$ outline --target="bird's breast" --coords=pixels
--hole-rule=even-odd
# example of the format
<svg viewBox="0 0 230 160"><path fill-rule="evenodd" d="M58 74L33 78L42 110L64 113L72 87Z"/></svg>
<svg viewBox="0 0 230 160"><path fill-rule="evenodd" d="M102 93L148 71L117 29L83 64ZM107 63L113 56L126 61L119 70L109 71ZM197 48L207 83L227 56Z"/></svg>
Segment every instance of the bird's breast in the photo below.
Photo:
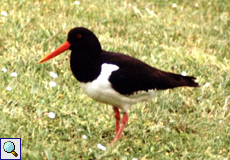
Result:
<svg viewBox="0 0 230 160"><path fill-rule="evenodd" d="M93 81L94 80L99 76L101 71L101 67L99 63L95 59L79 56L77 56L71 53L70 66L71 70L75 77L79 82L84 82L84 83Z"/></svg>

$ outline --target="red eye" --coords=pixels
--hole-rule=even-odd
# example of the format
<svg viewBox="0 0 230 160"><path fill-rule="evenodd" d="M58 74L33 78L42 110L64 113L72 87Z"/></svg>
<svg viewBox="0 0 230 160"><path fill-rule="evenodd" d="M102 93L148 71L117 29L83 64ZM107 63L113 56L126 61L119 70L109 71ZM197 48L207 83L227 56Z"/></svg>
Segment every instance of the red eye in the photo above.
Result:
<svg viewBox="0 0 230 160"><path fill-rule="evenodd" d="M77 34L76 36L79 40L82 36L81 34Z"/></svg>

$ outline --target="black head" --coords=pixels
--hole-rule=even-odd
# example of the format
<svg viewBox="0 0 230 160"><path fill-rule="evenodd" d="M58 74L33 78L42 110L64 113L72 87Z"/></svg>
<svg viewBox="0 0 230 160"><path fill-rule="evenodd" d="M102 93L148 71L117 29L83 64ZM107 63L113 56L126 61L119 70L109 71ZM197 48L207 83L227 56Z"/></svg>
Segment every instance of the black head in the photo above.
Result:
<svg viewBox="0 0 230 160"><path fill-rule="evenodd" d="M76 27L78 28L74 28L69 31L67 41L65 42L59 47L54 51L47 55L38 62L40 63L44 62L52 58L69 49L72 50L71 56L74 60L76 56L77 57L80 59L85 59L85 60L89 58L93 59L98 57L97 56L102 52L101 46L99 41L92 31L82 27Z"/></svg>
<svg viewBox="0 0 230 160"><path fill-rule="evenodd" d="M84 53L99 53L102 51L100 43L98 39L94 34L94 33L86 28L81 27L77 27L75 28L74 28L69 31L67 40L71 45L69 49L73 51L73 52Z"/></svg>

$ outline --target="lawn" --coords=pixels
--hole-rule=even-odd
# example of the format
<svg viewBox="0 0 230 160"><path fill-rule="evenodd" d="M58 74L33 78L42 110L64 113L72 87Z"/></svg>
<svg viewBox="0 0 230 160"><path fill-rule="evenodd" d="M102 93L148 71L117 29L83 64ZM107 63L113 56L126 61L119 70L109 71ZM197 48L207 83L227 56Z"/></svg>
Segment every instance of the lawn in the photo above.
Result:
<svg viewBox="0 0 230 160"><path fill-rule="evenodd" d="M50 0L1 0L0 15L0 74L0 138L16 137L22 139L22 160L46 159L50 160L77 159L159 159L214 159L227 160L230 155L230 20L230 5L228 0L171 0L156 1L150 0L128 0L124 1L106 0L83 0L79 1L62 0L58 1ZM129 122L122 135L122 139L112 146L107 145L115 136L115 121L112 107L107 105L96 102L85 95L80 88L79 84L72 75L69 65L69 51L43 64L37 64L39 59L56 48L66 40L68 31L77 26L83 26L92 30L98 37L104 50L120 52L137 58L157 68L181 74L184 70L189 75L197 77L200 88L178 88L161 92L152 102L145 102L132 106L129 111ZM55 73L59 76L55 78L50 76L50 71ZM105 146L105 151L98 148L98 144ZM50 87L49 82L56 82L56 86ZM49 117L50 112L56 113L54 118Z"/></svg>

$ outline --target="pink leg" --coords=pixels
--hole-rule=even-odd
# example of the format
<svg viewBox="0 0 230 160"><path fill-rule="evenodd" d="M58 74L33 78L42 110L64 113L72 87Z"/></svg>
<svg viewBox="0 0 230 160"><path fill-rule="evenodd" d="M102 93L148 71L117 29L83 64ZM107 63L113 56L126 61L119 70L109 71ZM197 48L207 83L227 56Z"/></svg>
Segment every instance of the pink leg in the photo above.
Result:
<svg viewBox="0 0 230 160"><path fill-rule="evenodd" d="M115 107L113 107L114 112L114 116L116 120L116 136L118 132L120 127L120 113L118 107L113 106Z"/></svg>
<svg viewBox="0 0 230 160"><path fill-rule="evenodd" d="M128 119L128 115L125 111L123 114L123 115L121 127L120 126L119 130L114 139L112 142L112 144L113 144L121 138L121 136L122 132L125 127L126 123L127 125Z"/></svg>

